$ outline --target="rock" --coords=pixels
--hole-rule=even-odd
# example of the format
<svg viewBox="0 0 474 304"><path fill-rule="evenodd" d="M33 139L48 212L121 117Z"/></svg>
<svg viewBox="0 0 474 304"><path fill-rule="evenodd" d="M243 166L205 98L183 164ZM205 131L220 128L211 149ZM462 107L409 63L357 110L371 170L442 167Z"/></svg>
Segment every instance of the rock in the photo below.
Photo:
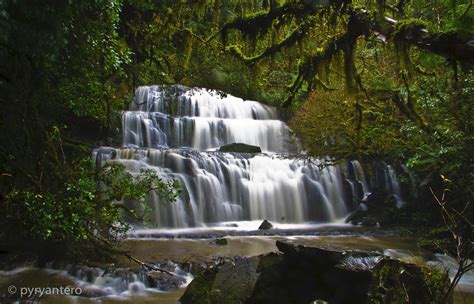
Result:
<svg viewBox="0 0 474 304"><path fill-rule="evenodd" d="M265 219L261 224L258 229L261 230L265 230L272 229L273 227L273 226L269 221Z"/></svg>
<svg viewBox="0 0 474 304"><path fill-rule="evenodd" d="M85 286L81 286L82 290L81 295L81 297L94 298L103 297L111 295L113 293L112 290L106 288L102 288L97 286L91 285L87 285Z"/></svg>
<svg viewBox="0 0 474 304"><path fill-rule="evenodd" d="M449 283L445 276L434 270L427 270L416 265L394 260L369 252L345 251L312 247L277 241L277 247L281 253L271 253L257 257L228 259L198 275L188 287L179 303L321 303L325 302L332 303L405 303L408 295L411 303L429 303L436 302ZM401 292L404 285L407 289L407 294ZM419 289L420 295L416 294Z"/></svg>
<svg viewBox="0 0 474 304"><path fill-rule="evenodd" d="M226 245L228 244L228 240L224 238L218 238L220 239L216 239L210 242L211 244L218 245Z"/></svg>
<svg viewBox="0 0 474 304"><path fill-rule="evenodd" d="M387 258L383 258L373 269L373 279L368 292L371 302L376 303L399 303L403 302L416 303L441 303L444 295L450 283L449 277L437 270ZM451 299L447 301L452 303Z"/></svg>
<svg viewBox="0 0 474 304"><path fill-rule="evenodd" d="M259 275L256 270L260 259L257 257L243 258L237 258L226 262L216 267L207 269L200 275L195 278L190 284L183 295L178 301L183 304L192 303L245 303L249 296L252 292Z"/></svg>
<svg viewBox="0 0 474 304"><path fill-rule="evenodd" d="M164 261L156 264L161 269L171 272L175 272L176 269L179 265L176 263L170 260L166 260L168 261Z"/></svg>
<svg viewBox="0 0 474 304"><path fill-rule="evenodd" d="M369 194L360 202L358 206L345 220L346 223L350 223L356 225L371 227L382 225L390 225L393 221L392 214L393 210L397 209L396 202L393 197L382 191L375 191Z"/></svg>
<svg viewBox="0 0 474 304"><path fill-rule="evenodd" d="M236 223L228 223L230 224L226 224L223 226L228 227L238 227L238 224Z"/></svg>
<svg viewBox="0 0 474 304"><path fill-rule="evenodd" d="M219 150L221 152L228 152L247 153L262 153L262 151L260 147L246 144L242 143L232 143L232 144L221 146Z"/></svg>
<svg viewBox="0 0 474 304"><path fill-rule="evenodd" d="M367 211L362 210L360 207L359 207L348 215L345 220L345 223L350 223L354 225L358 225L363 218L367 216Z"/></svg>
<svg viewBox="0 0 474 304"><path fill-rule="evenodd" d="M176 275L171 275L163 272L157 271L151 271L146 274L145 282L147 286L152 288L156 288L162 291L167 291L177 289L181 286L186 282L186 278L182 276Z"/></svg>
<svg viewBox="0 0 474 304"><path fill-rule="evenodd" d="M384 209L389 206L387 206L387 198L388 194L382 191L374 191L368 195L364 198L364 203L366 203L369 212L373 214L378 214L383 213Z"/></svg>

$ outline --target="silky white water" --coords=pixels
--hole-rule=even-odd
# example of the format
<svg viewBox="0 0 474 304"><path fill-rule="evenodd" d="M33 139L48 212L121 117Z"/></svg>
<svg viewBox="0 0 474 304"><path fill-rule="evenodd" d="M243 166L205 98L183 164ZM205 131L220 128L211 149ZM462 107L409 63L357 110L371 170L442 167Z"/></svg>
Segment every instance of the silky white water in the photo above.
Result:
<svg viewBox="0 0 474 304"><path fill-rule="evenodd" d="M278 110L254 101L248 101L217 91L175 85L171 86L144 86L138 88L129 110L122 113L123 148L98 148L93 153L98 162L113 161L124 164L129 171L137 174L146 169L156 170L164 180L177 179L183 188L182 195L173 203L162 202L156 194L150 194L149 201L151 224L155 227L177 228L207 226L222 222L256 221L266 219L275 222L290 224L311 222L326 223L340 221L354 208L355 202L371 190L362 168L356 160L343 165L320 168L318 160L304 161L287 156L298 150L286 123L278 119ZM259 146L265 153L257 154L218 152L219 147L233 143L242 143ZM392 168L387 167L382 183L387 190L399 195L398 183Z"/></svg>

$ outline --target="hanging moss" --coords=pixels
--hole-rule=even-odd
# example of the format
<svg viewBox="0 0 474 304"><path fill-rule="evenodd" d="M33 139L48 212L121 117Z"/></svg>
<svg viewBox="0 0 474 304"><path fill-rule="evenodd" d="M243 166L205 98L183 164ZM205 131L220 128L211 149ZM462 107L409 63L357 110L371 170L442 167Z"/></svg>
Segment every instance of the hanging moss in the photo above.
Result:
<svg viewBox="0 0 474 304"><path fill-rule="evenodd" d="M414 67L409 54L411 46L413 41L421 40L422 37L427 34L426 30L429 26L427 22L417 19L408 19L406 20L402 20L397 23L393 35L393 40L395 48L401 67L405 69L408 73L408 77L412 77L414 73Z"/></svg>
<svg viewBox="0 0 474 304"><path fill-rule="evenodd" d="M272 28L274 21L291 17L297 20L302 17L306 17L320 7L310 2L298 3L290 2L273 8L268 11L262 11L237 17L223 25L221 29L221 36L224 43L225 44L227 34L229 30L234 29L238 30L251 38L255 38L259 33L267 33Z"/></svg>
<svg viewBox="0 0 474 304"><path fill-rule="evenodd" d="M289 87L289 93L288 97L283 104L283 107L288 107L292 102L298 91L302 86L305 81L311 89L312 88L316 77L319 71L323 70L324 66L330 63L335 56L343 51L344 55L344 68L349 91L354 91L356 87L355 84L356 71L353 53L355 48L355 44L358 38L363 35L367 35L369 31L369 17L364 11L358 10L352 12L347 25L346 31L342 34L337 35L329 40L325 48L316 52L313 56L307 58L300 65L298 71L298 76Z"/></svg>
<svg viewBox="0 0 474 304"><path fill-rule="evenodd" d="M278 43L273 43L270 47L266 48L263 52L254 56L248 56L244 54L239 46L235 45L227 46L226 50L247 64L253 64L259 60L280 52L283 48L292 46L298 42L304 35L310 24L306 22L300 26L295 29L291 32L282 40Z"/></svg>
<svg viewBox="0 0 474 304"><path fill-rule="evenodd" d="M357 89L355 82L356 75L357 73L354 61L354 53L355 49L356 41L350 41L345 45L344 46L344 68L346 83L346 88L348 92L355 92Z"/></svg>

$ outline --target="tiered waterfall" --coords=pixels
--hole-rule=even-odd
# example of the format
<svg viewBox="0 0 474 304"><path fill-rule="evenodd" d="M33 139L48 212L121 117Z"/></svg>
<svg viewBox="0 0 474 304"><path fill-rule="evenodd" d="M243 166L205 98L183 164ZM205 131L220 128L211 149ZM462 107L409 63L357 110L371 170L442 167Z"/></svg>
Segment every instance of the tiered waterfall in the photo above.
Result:
<svg viewBox="0 0 474 304"><path fill-rule="evenodd" d="M172 203L161 202L153 193L149 199L152 223L158 227L191 227L212 225L220 222L267 219L271 221L284 223L331 222L344 218L353 207L354 202L371 190L358 161L347 162L346 166L333 166L322 169L318 166L318 160L309 161L287 157L297 149L289 134L288 126L280 120L276 109L254 101L248 101L217 91L173 85L169 86L143 86L138 88L129 110L122 113L123 147L119 149L103 147L94 150L94 156L99 163L110 160L123 163L130 172L137 173L145 169L156 169L162 179L178 179L183 190L177 201ZM242 143L259 146L264 151L260 154L228 153L215 151L221 146L232 143ZM387 190L399 196L399 185L388 167L381 183Z"/></svg>

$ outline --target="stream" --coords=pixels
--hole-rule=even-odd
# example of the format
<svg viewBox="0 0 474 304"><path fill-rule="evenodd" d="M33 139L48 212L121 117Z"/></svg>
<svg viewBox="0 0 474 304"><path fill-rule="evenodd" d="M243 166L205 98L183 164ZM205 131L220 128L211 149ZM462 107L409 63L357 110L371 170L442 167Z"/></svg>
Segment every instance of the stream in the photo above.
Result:
<svg viewBox="0 0 474 304"><path fill-rule="evenodd" d="M129 238L122 244L122 248L128 251L135 257L143 261L151 261L156 262L184 279L178 288L171 290L148 287L144 276L129 274L138 269L137 264L123 256L119 256L113 272L107 273L104 268L85 267L81 272L74 271L70 265L62 269L54 269L22 268L9 271L0 271L0 293L6 293L9 286L15 286L19 289L23 287L47 287L70 286L82 288L81 295L44 295L41 299L41 303L176 303L193 277L192 270L186 267L191 261L193 265L207 265L211 262L228 257L241 256L253 256L278 251L274 243L278 240L285 240L292 243L331 249L372 251L405 261L421 264L425 263L441 269L449 268L453 272L455 264L454 260L448 256L436 255L419 248L414 239L389 236L363 236L360 230L350 234L337 230L326 230L320 235L273 235L233 236L226 237L227 245L218 245L208 238L191 239L178 237L172 238ZM455 293L455 303L471 303L474 299L474 271L465 275Z"/></svg>

